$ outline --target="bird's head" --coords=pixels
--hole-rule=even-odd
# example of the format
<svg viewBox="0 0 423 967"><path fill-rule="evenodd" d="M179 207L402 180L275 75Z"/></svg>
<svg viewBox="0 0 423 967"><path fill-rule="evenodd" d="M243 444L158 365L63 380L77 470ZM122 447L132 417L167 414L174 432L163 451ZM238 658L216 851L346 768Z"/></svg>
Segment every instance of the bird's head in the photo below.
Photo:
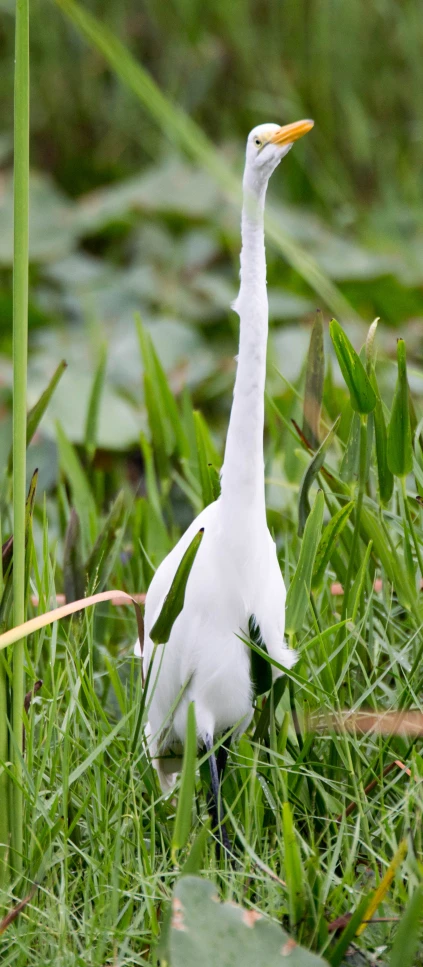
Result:
<svg viewBox="0 0 423 967"><path fill-rule="evenodd" d="M294 142L310 131L315 124L311 119L299 121L283 126L271 123L267 123L256 126L250 133L247 140L246 167L249 178L258 185L266 184L271 175L282 159L287 154Z"/></svg>

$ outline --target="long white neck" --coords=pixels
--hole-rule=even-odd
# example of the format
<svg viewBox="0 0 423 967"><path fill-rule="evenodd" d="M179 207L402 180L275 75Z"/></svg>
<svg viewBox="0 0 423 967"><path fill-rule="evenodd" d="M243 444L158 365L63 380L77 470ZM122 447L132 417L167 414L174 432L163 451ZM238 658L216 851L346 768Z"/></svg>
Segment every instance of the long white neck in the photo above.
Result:
<svg viewBox="0 0 423 967"><path fill-rule="evenodd" d="M263 435L264 425L264 398L268 325L268 310L264 237L264 207L267 184L259 188L249 180L248 168L244 174L242 223L241 278L239 295L234 306L240 317L240 335L239 352L233 402L227 436L222 476L221 505L229 526L244 518L247 514L251 520L263 522L265 514Z"/></svg>

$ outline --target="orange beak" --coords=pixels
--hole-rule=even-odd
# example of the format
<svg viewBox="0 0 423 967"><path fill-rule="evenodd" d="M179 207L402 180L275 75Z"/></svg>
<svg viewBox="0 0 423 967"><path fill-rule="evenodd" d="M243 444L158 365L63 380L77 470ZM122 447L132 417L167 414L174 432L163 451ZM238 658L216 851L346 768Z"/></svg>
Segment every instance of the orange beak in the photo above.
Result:
<svg viewBox="0 0 423 967"><path fill-rule="evenodd" d="M269 142L280 146L290 144L298 140L310 131L314 125L314 121L309 119L299 121L280 127L269 140Z"/></svg>

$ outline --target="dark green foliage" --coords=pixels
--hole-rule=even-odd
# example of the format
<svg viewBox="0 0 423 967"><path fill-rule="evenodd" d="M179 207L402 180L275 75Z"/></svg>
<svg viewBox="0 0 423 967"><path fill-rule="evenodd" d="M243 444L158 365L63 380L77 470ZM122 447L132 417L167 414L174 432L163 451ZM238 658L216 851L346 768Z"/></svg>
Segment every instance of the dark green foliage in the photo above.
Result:
<svg viewBox="0 0 423 967"><path fill-rule="evenodd" d="M397 339L397 352L398 372L397 381L388 431L387 452L387 463L392 474L401 477L407 476L412 471L413 456L410 417L409 402L409 390L407 376L405 343L403 339Z"/></svg>
<svg viewBox="0 0 423 967"><path fill-rule="evenodd" d="M367 414L373 410L376 404L376 397L359 356L354 349L345 333L337 321L333 319L330 324L330 332L333 344L342 373L350 394L351 407L359 414Z"/></svg>

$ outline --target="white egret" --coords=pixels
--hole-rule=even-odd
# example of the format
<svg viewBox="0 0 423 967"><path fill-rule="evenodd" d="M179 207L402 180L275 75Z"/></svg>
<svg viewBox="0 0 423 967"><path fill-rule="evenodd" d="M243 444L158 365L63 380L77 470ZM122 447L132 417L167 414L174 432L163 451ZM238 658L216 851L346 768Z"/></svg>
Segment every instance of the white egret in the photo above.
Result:
<svg viewBox="0 0 423 967"><path fill-rule="evenodd" d="M205 531L187 583L184 606L174 624L168 644L157 648L150 677L149 734L150 747L163 790L170 791L181 765L188 704L194 700L199 743L210 751L209 761L216 817L218 813L219 781L226 757L224 749L216 760L212 750L216 737L235 726L234 737L239 736L248 726L254 711L250 664L251 651L238 636L248 636L249 622L253 615L269 655L288 668L294 664L296 654L284 644L285 606L286 592L273 540L266 523L263 442L268 311L264 233L264 213L266 190L270 176L295 142L310 130L314 122L306 120L287 125L261 124L248 135L243 186L242 237L240 288L234 307L240 318L240 342L234 393L223 464L220 497L199 514L155 573L146 597L143 666L145 676L155 648L148 634L155 623L184 552L200 528ZM176 699L188 681L179 704ZM136 653L142 653L137 642Z"/></svg>

